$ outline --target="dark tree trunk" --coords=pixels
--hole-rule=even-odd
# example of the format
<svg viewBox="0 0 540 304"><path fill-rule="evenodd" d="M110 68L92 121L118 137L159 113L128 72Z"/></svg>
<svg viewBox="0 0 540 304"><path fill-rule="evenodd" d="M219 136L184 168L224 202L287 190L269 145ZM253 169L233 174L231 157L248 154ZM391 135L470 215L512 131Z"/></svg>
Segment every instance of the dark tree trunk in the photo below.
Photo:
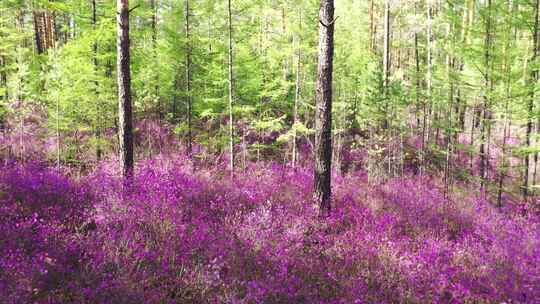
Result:
<svg viewBox="0 0 540 304"><path fill-rule="evenodd" d="M117 73L119 112L119 124L118 128L119 136L119 145L120 163L123 177L126 181L133 176L133 167L134 163L133 150L132 119L131 88L130 65L130 51L129 28L129 15L128 0L117 0Z"/></svg>
<svg viewBox="0 0 540 304"><path fill-rule="evenodd" d="M37 12L33 12L34 28L34 36L37 54L42 54L43 52L43 40L41 26L41 13Z"/></svg>
<svg viewBox="0 0 540 304"><path fill-rule="evenodd" d="M332 122L332 88L334 21L334 0L321 0L319 14L319 50L316 89L315 141L314 194L315 201L319 205L321 214L325 215L329 213L331 207L330 203L331 193L331 170L332 148L331 128Z"/></svg>
<svg viewBox="0 0 540 304"><path fill-rule="evenodd" d="M6 59L4 56L0 56L0 85L4 90L4 91L1 97L2 97L2 102L0 105L0 110L3 111L5 106L3 105L7 104L7 103L9 96L8 92L7 75L6 68L7 64ZM4 117L0 117L0 130L1 132L4 128Z"/></svg>
<svg viewBox="0 0 540 304"><path fill-rule="evenodd" d="M0 83L5 90L3 95L2 96L2 101L7 102L9 94L8 95L8 91L7 74L6 70L7 68L7 62L6 57L2 56L0 56Z"/></svg>

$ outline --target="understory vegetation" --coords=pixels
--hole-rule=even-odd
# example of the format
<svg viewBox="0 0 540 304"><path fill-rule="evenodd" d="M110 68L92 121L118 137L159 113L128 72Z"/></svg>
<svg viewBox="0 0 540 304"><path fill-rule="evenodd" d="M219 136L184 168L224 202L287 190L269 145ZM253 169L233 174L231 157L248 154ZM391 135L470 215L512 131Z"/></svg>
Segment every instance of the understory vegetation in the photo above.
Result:
<svg viewBox="0 0 540 304"><path fill-rule="evenodd" d="M127 192L120 191L122 184L116 159L103 161L94 169L83 174L66 168L59 169L33 159L24 163L5 161L0 171L1 296L9 303L452 303L537 303L540 299L540 225L538 211L505 195L503 207L498 207L466 181L458 182L453 191L445 193L443 180L435 175L414 176L413 169L401 176L371 183L365 170L366 152L353 150L346 166L351 169L345 174L334 171L333 213L322 222L312 198L313 175L310 167L293 167L274 161L247 162L231 182L226 165L218 159L206 159L201 165L180 153L155 155L138 161L135 176Z"/></svg>

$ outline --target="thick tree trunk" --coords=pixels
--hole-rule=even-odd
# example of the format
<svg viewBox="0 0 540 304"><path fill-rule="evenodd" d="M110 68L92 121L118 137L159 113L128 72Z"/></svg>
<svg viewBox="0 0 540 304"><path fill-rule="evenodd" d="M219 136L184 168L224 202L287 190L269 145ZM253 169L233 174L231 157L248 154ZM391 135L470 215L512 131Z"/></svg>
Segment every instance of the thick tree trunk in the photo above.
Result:
<svg viewBox="0 0 540 304"><path fill-rule="evenodd" d="M47 50L54 47L56 38L55 29L54 14L47 11L41 10L37 10L33 12L34 33L34 37L36 48L37 53L40 54L44 53Z"/></svg>
<svg viewBox="0 0 540 304"><path fill-rule="evenodd" d="M129 16L128 0L117 0L117 74L118 96L118 116L119 124L118 128L119 138L119 152L121 171L123 176L126 181L132 178L134 162L133 149L132 118L131 87L130 62Z"/></svg>
<svg viewBox="0 0 540 304"><path fill-rule="evenodd" d="M48 11L44 12L45 30L46 44L45 49L48 49L56 47L55 46L56 39L55 26L55 14Z"/></svg>
<svg viewBox="0 0 540 304"><path fill-rule="evenodd" d="M332 84L334 36L334 0L321 0L319 14L319 50L316 89L315 141L315 147L314 194L314 198L320 209L321 215L325 215L329 213L331 206L330 202L331 194L331 171L332 149L331 127L332 123Z"/></svg>
<svg viewBox="0 0 540 304"><path fill-rule="evenodd" d="M37 54L42 54L44 50L43 48L43 44L42 29L41 30L42 22L42 17L40 12L33 12L34 36L35 43Z"/></svg>

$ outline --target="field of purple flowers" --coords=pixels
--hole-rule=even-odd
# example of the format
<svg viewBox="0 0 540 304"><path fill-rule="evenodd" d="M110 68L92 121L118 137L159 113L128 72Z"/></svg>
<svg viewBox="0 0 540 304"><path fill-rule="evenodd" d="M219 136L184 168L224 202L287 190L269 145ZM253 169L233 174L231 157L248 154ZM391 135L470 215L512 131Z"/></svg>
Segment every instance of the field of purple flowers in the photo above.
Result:
<svg viewBox="0 0 540 304"><path fill-rule="evenodd" d="M464 185L446 197L435 177L406 176L375 184L369 183L365 172L359 169L334 177L333 213L323 222L312 204L312 168L293 168L270 162L250 163L232 182L220 166L194 167L187 158L158 156L138 162L135 178L128 191L124 193L113 161L105 161L90 173L78 177L36 162L5 162L0 169L0 298L2 303L540 303L540 225L537 214L518 204L509 203L500 209Z"/></svg>

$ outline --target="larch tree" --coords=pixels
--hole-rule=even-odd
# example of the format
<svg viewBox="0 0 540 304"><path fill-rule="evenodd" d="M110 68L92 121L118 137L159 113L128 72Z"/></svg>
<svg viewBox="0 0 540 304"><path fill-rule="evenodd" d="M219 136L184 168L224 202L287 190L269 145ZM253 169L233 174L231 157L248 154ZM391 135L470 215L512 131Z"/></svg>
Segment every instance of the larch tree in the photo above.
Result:
<svg viewBox="0 0 540 304"><path fill-rule="evenodd" d="M157 43L158 33L157 31L158 11L159 2L156 0L150 0L151 18L151 35L153 54L154 59L156 66L158 63L158 47ZM155 76L154 94L157 101L157 115L160 122L164 119L164 111L163 106L161 101L160 90L160 81L159 72L156 71Z"/></svg>
<svg viewBox="0 0 540 304"><path fill-rule="evenodd" d="M321 215L326 215L330 212L331 206L331 171L332 149L332 84L333 64L334 42L334 0L321 0L319 12L319 31L318 64L317 70L316 91L315 128L315 140L314 151L315 157L314 180L314 198L320 209Z"/></svg>
<svg viewBox="0 0 540 304"><path fill-rule="evenodd" d="M385 0L384 11L384 35L383 58L383 96L385 100L384 111L383 128L388 130L389 124L389 108L388 91L390 72L391 63L390 62L390 54L391 50L390 47L391 39L390 16L390 0Z"/></svg>
<svg viewBox="0 0 540 304"><path fill-rule="evenodd" d="M228 99L229 121L229 150L230 154L229 165L230 175L232 179L234 176L234 159L235 161L234 152L234 131L233 108L234 97L233 94L234 92L233 85L233 34L232 17L231 0L228 0Z"/></svg>
<svg viewBox="0 0 540 304"><path fill-rule="evenodd" d="M130 15L128 0L117 0L117 75L118 97L118 130L120 163L122 175L125 180L129 180L133 175L134 158L133 151L132 111L131 94L130 48L129 27L129 13Z"/></svg>
<svg viewBox="0 0 540 304"><path fill-rule="evenodd" d="M190 22L190 11L189 0L185 0L185 37L186 41L185 60L185 80L187 104L188 131L187 146L187 152L188 156L191 156L192 150L192 106L191 77L191 65L192 61L191 57Z"/></svg>
<svg viewBox="0 0 540 304"><path fill-rule="evenodd" d="M481 128L480 149L479 153L480 159L480 170L481 188L485 190L487 185L489 166L489 136L491 120L491 106L490 95L493 89L491 77L492 55L491 51L493 39L492 34L492 4L491 0L487 0L486 6L485 23L484 51L485 69L483 74L485 90L483 97L483 108L481 122Z"/></svg>
<svg viewBox="0 0 540 304"><path fill-rule="evenodd" d="M297 159L297 125L299 121L298 112L298 108L300 100L301 88L301 64L302 56L300 32L293 36L296 42L296 63L295 86L295 92L293 112L293 128L292 151L292 167L296 167ZM299 30L301 33L302 27L302 12L300 8L299 13Z"/></svg>
<svg viewBox="0 0 540 304"><path fill-rule="evenodd" d="M535 64L538 57L539 49L539 36L538 38L539 30L539 0L535 0L533 9L534 13L534 26L532 31L533 39L533 46L531 60L533 67L529 79L529 99L527 105L527 116L526 134L525 143L527 148L530 148L531 144L531 136L533 129L533 115L536 86L538 79L538 69ZM524 160L523 184L522 188L524 199L527 199L529 187L530 167L530 155L527 150Z"/></svg>
<svg viewBox="0 0 540 304"><path fill-rule="evenodd" d="M99 83L97 79L98 68L98 44L96 37L92 45L92 63L95 75L93 76L96 78L94 81L94 87L96 111L95 127L96 147L96 160L98 161L102 158L101 137L101 105L99 93ZM97 28L97 0L92 0L92 28L95 32Z"/></svg>

